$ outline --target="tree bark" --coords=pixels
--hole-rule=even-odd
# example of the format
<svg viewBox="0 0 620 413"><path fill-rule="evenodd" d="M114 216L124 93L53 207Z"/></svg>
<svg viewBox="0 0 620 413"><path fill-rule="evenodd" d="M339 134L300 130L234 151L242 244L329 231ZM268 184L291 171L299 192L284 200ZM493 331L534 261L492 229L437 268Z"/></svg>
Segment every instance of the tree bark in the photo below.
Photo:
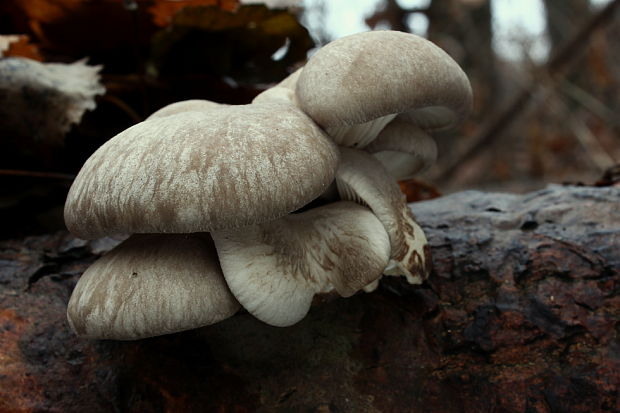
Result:
<svg viewBox="0 0 620 413"><path fill-rule="evenodd" d="M211 412L583 412L620 411L620 188L605 188L553 186L527 195L493 194L469 191L411 205L429 238L435 268L426 285L412 286L397 278L385 278L377 291L344 299L317 300L305 320L287 329L266 326L247 314L239 314L222 323L188 332L133 342L89 341L76 338L68 328L64 315L68 298L82 270L119 241L110 239L85 242L65 233L0 242L0 411L75 412Z"/></svg>

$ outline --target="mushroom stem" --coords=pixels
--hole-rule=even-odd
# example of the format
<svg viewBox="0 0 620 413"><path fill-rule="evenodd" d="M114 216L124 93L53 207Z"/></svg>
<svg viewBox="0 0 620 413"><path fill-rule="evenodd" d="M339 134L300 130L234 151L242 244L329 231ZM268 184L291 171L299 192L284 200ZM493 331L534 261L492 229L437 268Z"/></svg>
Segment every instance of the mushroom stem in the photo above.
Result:
<svg viewBox="0 0 620 413"><path fill-rule="evenodd" d="M400 191L398 185L379 161L364 151L348 148L341 148L341 163L336 174L337 186L342 199L354 201L368 206L382 223L390 238L391 248L391 254L390 261L384 270L384 275L405 275L409 283L420 285L430 272L430 261L428 245L424 234L407 205L405 197Z"/></svg>

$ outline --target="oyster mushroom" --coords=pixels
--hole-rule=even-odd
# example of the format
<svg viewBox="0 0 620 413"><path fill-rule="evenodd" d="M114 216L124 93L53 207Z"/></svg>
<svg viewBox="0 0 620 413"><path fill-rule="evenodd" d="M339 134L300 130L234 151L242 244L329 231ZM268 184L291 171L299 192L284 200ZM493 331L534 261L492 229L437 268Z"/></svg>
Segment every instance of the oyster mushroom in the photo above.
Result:
<svg viewBox="0 0 620 413"><path fill-rule="evenodd" d="M208 234L138 234L132 236L89 267L80 279L69 301L67 315L71 327L79 336L104 339L131 340L176 332L212 324L232 316L240 307L224 280L211 239Z"/></svg>
<svg viewBox="0 0 620 413"><path fill-rule="evenodd" d="M303 69L298 69L279 83L272 87L265 90L256 96L252 102L253 103L276 102L282 102L298 106L295 92L296 84Z"/></svg>
<svg viewBox="0 0 620 413"><path fill-rule="evenodd" d="M81 238L90 239L112 234L141 233L188 233L240 227L276 219L302 207L322 193L334 177L339 155L336 147L308 117L291 105L265 104L233 106L206 112L186 112L145 121L130 128L108 141L87 160L70 189L65 206L65 222L70 231Z"/></svg>
<svg viewBox="0 0 620 413"><path fill-rule="evenodd" d="M322 127L340 145L351 147L363 148L375 139L380 131L399 113L406 113L410 120L424 130L436 130L450 128L462 120L469 112L472 98L470 85L467 77L455 61L441 49L429 41L415 35L396 31L377 31L356 34L338 39L325 46L309 59L299 76L296 86L296 95L299 106Z"/></svg>
<svg viewBox="0 0 620 413"><path fill-rule="evenodd" d="M301 320L307 314L314 294L335 291L347 298L379 278L390 257L390 244L388 236L379 220L368 209L350 202L338 202L297 214L291 214L278 220L233 230L216 231L212 235L215 242L225 278L232 292L245 309L262 321L275 326L288 326Z"/></svg>
<svg viewBox="0 0 620 413"><path fill-rule="evenodd" d="M169 235L224 230L272 221L305 205L324 191L335 175L339 154L333 142L301 111L291 106L275 103L225 107L208 111L191 111L153 118L132 127L108 141L88 159L71 187L65 206L65 223L72 233L85 239L120 233L153 234L148 236L134 236L94 264L79 281L69 307L69 319L76 332L90 337L132 339L203 326L231 315L237 303L228 290L215 255L202 253L195 236ZM186 253L200 256L201 264L174 256L179 250L175 244L185 245ZM205 301L187 293L190 285L203 292ZM133 282L133 272L145 278L146 282ZM172 298L162 301L167 294Z"/></svg>
<svg viewBox="0 0 620 413"><path fill-rule="evenodd" d="M227 318L240 304L262 321L277 326L288 326L304 318L314 295L334 290L346 298L361 289L373 290L382 274L406 276L410 283L420 283L428 276L430 264L425 236L410 211L394 178L418 172L434 160L437 148L426 131L450 127L465 115L471 102L471 90L464 74L444 52L425 40L409 34L392 32L358 34L334 42L317 53L303 70L298 70L277 86L260 94L251 105L227 106L205 101L187 101L169 105L106 143L86 162L70 191L64 212L68 229L85 239L118 233L151 234L135 235L90 268L79 282L70 304L69 320L76 331L87 336L130 339L193 328ZM342 201L298 213L292 213L326 191L333 181ZM133 275L144 273L151 278L141 284ZM211 234L219 259L217 263L207 232ZM193 288L201 292L197 297L188 292Z"/></svg>
<svg viewBox="0 0 620 413"><path fill-rule="evenodd" d="M411 284L421 284L428 276L431 265L427 241L423 231L416 221L406 202L405 196L400 190L396 182L380 162L365 151L351 148L341 148L341 162L336 174L336 183L338 191L342 199L349 200L368 206L382 223L390 238L391 250L390 260L383 273L387 275L405 276Z"/></svg>
<svg viewBox="0 0 620 413"><path fill-rule="evenodd" d="M434 139L425 131L399 116L390 122L364 150L370 153L381 162L385 169L397 180L409 178L428 169L437 160L437 145Z"/></svg>
<svg viewBox="0 0 620 413"><path fill-rule="evenodd" d="M150 115L146 120L170 116L179 113L196 111L197 112L205 112L226 107L230 105L205 100L193 99L173 103L165 106Z"/></svg>

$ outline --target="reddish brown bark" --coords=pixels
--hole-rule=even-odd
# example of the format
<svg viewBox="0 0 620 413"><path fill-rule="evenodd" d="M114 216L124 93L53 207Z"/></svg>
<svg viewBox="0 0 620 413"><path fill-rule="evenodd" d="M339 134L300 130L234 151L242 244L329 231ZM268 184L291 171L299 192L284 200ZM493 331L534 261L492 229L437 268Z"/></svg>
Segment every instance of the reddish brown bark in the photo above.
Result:
<svg viewBox="0 0 620 413"><path fill-rule="evenodd" d="M416 288L396 279L384 280L377 292L317 303L304 321L290 328L267 327L245 313L204 329L135 342L86 341L74 337L65 321L65 305L78 276L95 258L115 244L115 240L81 241L63 233L2 242L0 248L0 411L100 412L203 411L234 412L579 412L620 411L620 248L620 188L554 187L524 196L467 192L412 205L432 244L435 268L428 284Z"/></svg>

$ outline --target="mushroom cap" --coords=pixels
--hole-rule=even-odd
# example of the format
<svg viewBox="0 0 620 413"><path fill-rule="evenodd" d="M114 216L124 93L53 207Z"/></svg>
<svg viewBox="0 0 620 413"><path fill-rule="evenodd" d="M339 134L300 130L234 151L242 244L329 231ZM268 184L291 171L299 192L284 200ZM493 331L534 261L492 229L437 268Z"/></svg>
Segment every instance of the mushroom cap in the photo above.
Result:
<svg viewBox="0 0 620 413"><path fill-rule="evenodd" d="M297 108L279 103L228 107L208 112L185 112L146 121L131 127L108 141L87 160L70 189L65 206L65 222L71 232L82 238L94 238L117 233L187 233L239 227L276 219L305 205L322 193L333 180L339 157L337 148L315 123Z"/></svg>
<svg viewBox="0 0 620 413"><path fill-rule="evenodd" d="M324 128L334 128L364 123L390 114L410 112L420 127L427 129L447 128L453 126L466 116L471 106L472 94L470 84L465 74L454 60L441 49L429 41L413 34L394 31L375 31L355 34L335 40L322 48L310 58L299 77L296 90L299 106Z"/></svg>
<svg viewBox="0 0 620 413"><path fill-rule="evenodd" d="M265 90L256 96L252 102L252 103L273 102L282 102L295 105L297 106L297 99L295 93L296 84L302 71L301 67L276 85L270 88Z"/></svg>
<svg viewBox="0 0 620 413"><path fill-rule="evenodd" d="M192 99L194 100L188 100L172 103L161 108L150 115L146 120L164 117L179 113L191 111L205 112L226 107L229 105L206 100Z"/></svg>
<svg viewBox="0 0 620 413"><path fill-rule="evenodd" d="M288 326L300 321L307 313L314 295L334 289L342 296L350 296L379 278L389 259L390 251L389 238L380 221L366 208L351 202L338 202L297 214L291 214L278 220L235 230L217 231L212 234L226 280L232 292L244 308L260 320L275 326Z"/></svg>
<svg viewBox="0 0 620 413"><path fill-rule="evenodd" d="M403 179L408 178L417 173L427 170L437 160L437 145L434 139L426 132L402 117L397 117L384 128L375 139L364 149L378 159L390 174L397 179Z"/></svg>
<svg viewBox="0 0 620 413"><path fill-rule="evenodd" d="M420 284L430 274L430 252L424 232L416 222L414 217L406 202L405 196L400 190L398 185L379 161L365 151L356 149L342 147L341 152L341 161L336 176L336 182L339 193L342 199L356 202L368 206L382 223L390 238L391 248L390 262L384 271L385 275L404 275L411 284Z"/></svg>
<svg viewBox="0 0 620 413"><path fill-rule="evenodd" d="M215 323L233 315L240 307L225 283L212 242L208 234L181 235L177 234L134 235L109 252L87 269L78 282L69 301L67 316L71 327L81 337L104 339L131 340L176 332L196 328Z"/></svg>

